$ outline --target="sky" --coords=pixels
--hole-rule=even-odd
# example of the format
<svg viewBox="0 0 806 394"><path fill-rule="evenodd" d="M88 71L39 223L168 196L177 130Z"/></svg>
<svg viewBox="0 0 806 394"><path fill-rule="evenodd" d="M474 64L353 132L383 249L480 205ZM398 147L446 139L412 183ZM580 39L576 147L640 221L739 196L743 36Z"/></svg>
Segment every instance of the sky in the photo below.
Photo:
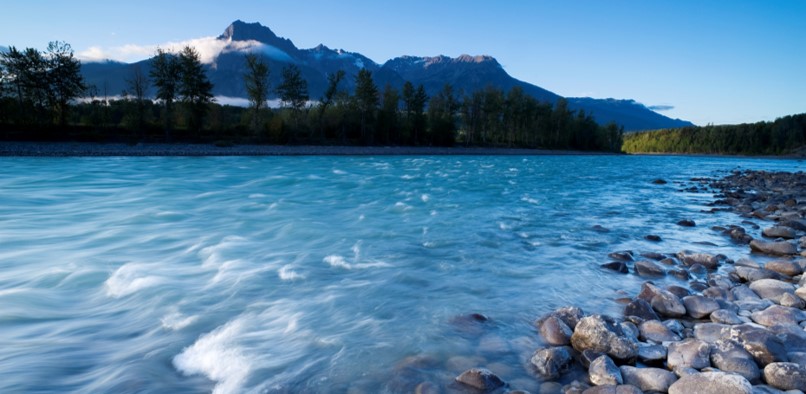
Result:
<svg viewBox="0 0 806 394"><path fill-rule="evenodd" d="M394 2L373 0L306 1L244 0L210 1L161 0L120 1L104 0L30 0L2 2L3 22L0 26L0 46L45 48L50 40L67 41L82 59L105 57L130 62L148 57L158 45L163 47L178 43L203 43L220 34L234 20L260 23L271 28L278 36L289 38L300 48L310 48L319 44L361 53L379 63L403 55L430 56L493 55L511 76L568 97L587 96L597 98L633 99L670 117L688 120L700 125L768 121L786 115L806 112L806 0L707 0L607 0L520 0L498 1L411 0Z"/></svg>

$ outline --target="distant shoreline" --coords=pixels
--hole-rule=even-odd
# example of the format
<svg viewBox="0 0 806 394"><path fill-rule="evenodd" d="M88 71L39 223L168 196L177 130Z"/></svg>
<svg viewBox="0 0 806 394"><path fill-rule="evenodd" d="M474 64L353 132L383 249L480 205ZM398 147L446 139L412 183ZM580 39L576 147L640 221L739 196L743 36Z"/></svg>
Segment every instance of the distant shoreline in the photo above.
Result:
<svg viewBox="0 0 806 394"><path fill-rule="evenodd" d="M393 156L444 155L525 155L533 156L544 155L617 155L613 153L581 151L513 148L451 147L423 147L401 146L386 147L374 146L328 146L238 145L221 147L210 144L185 144L147 143L131 145L119 143L64 142L10 142L2 141L0 145L0 156L9 157L101 157L124 156Z"/></svg>

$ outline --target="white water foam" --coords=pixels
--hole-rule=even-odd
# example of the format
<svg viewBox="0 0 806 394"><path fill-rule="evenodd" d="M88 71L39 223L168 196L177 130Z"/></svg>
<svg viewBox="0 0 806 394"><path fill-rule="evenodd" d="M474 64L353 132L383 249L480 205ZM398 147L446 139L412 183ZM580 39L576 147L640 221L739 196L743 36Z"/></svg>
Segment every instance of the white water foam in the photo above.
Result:
<svg viewBox="0 0 806 394"><path fill-rule="evenodd" d="M347 270L358 269L376 268L383 267L390 267L390 264L382 262L354 263L348 263L344 257L339 255L327 255L323 260L324 262L333 267L347 269Z"/></svg>
<svg viewBox="0 0 806 394"><path fill-rule="evenodd" d="M281 280L286 281L291 281L305 279L305 276L291 269L291 265L285 265L278 270L278 275Z"/></svg>
<svg viewBox="0 0 806 394"><path fill-rule="evenodd" d="M174 331L180 330L188 326L198 320L198 316L186 316L178 312L173 312L161 318L161 323L163 328Z"/></svg>
<svg viewBox="0 0 806 394"><path fill-rule="evenodd" d="M161 277L147 274L152 271L152 268L145 264L135 263L127 263L120 267L109 277L105 283L106 291L107 295L116 298L118 298L132 294L140 290L151 287L164 283L165 279Z"/></svg>
<svg viewBox="0 0 806 394"><path fill-rule="evenodd" d="M251 364L248 359L237 345L235 340L242 333L244 320L236 319L213 331L200 337L196 342L174 358L173 364L182 373L188 375L202 374L217 383L213 391L214 394L220 394L240 392L244 382L251 371Z"/></svg>

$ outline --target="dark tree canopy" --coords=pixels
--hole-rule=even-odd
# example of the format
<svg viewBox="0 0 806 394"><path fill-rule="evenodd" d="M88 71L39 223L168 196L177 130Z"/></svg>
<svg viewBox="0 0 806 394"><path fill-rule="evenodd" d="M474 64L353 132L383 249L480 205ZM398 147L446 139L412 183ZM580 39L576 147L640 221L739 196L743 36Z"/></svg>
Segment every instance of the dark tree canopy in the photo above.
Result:
<svg viewBox="0 0 806 394"><path fill-rule="evenodd" d="M269 81L270 70L268 64L251 52L245 56L246 68L246 72L244 75L244 82L252 113L252 129L256 131L261 123L260 118L261 111L266 108L270 86Z"/></svg>
<svg viewBox="0 0 806 394"><path fill-rule="evenodd" d="M165 111L164 120L164 124L166 135L166 139L170 140L170 132L173 127L173 104L177 97L180 74L180 65L176 57L161 49L157 49L157 53L151 62L151 70L150 74L153 84L156 88L156 98L163 103Z"/></svg>
<svg viewBox="0 0 806 394"><path fill-rule="evenodd" d="M192 47L186 45L180 53L178 58L180 81L178 93L181 99L186 107L188 128L197 131L201 130L204 118L208 109L208 104L213 101L212 88L214 87L207 77L206 72L201 62L198 52Z"/></svg>

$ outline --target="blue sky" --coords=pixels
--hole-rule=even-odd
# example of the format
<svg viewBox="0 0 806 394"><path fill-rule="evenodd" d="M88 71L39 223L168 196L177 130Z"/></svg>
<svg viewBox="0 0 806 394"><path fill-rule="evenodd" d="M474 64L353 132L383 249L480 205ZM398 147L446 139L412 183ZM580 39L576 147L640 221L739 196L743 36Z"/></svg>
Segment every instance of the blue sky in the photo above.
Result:
<svg viewBox="0 0 806 394"><path fill-rule="evenodd" d="M390 2L357 0L323 1L193 1L173 0L151 1L58 1L30 0L3 2L4 19L0 27L0 45L44 48L50 40L68 41L78 53L135 60L155 45L219 35L234 19L263 23L277 34L292 40L298 47L307 48L323 43L330 47L359 52L380 63L401 55L433 55L488 54L496 57L511 75L565 96L630 98L649 106L669 106L662 114L692 121L700 125L753 122L806 111L806 0L661 1L583 0L549 1L412 1Z"/></svg>

